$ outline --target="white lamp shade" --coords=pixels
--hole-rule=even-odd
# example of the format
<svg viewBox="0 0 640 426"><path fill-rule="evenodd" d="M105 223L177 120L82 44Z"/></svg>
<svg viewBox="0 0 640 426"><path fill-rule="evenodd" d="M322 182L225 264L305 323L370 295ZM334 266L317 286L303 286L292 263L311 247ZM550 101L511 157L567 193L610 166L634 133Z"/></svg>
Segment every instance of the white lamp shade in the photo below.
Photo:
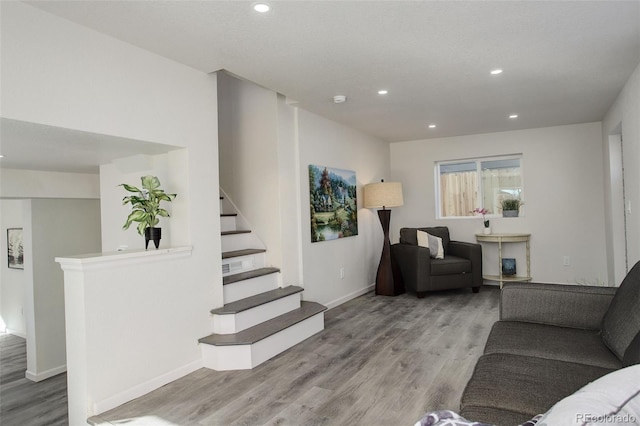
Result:
<svg viewBox="0 0 640 426"><path fill-rule="evenodd" d="M393 207L398 207L403 205L403 196L401 183L397 182L382 182L369 184L364 187L364 208L378 208L382 207L386 208Z"/></svg>

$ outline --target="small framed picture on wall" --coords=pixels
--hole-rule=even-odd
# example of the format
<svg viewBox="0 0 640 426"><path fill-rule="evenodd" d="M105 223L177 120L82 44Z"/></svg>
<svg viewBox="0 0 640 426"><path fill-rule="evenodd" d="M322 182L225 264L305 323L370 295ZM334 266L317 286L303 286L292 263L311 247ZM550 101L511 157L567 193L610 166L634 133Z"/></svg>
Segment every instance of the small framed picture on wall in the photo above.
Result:
<svg viewBox="0 0 640 426"><path fill-rule="evenodd" d="M23 245L22 228L8 228L7 231L8 262L8 267L15 269L24 269L24 254Z"/></svg>

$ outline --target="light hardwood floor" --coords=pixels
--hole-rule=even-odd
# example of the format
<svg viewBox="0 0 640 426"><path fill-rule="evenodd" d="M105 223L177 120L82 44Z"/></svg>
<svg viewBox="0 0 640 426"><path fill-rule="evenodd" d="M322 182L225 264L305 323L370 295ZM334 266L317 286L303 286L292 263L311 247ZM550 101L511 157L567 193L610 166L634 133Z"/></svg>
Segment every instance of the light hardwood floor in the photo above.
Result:
<svg viewBox="0 0 640 426"><path fill-rule="evenodd" d="M66 374L61 374L38 383L33 382L25 378L25 373L27 368L25 339L8 334L0 334L0 426L55 426L68 424L67 407Z"/></svg>
<svg viewBox="0 0 640 426"><path fill-rule="evenodd" d="M486 286L476 295L468 289L433 293L421 300L407 294L392 298L367 294L326 312L325 330L254 369L246 371L220 372L202 369L127 404L92 418L94 424L103 426L118 425L136 426L189 425L340 425L412 425L427 411L437 409L458 409L461 394L481 353L491 326L498 318L499 289ZM12 391L3 389L0 399L13 398ZM29 413L25 412L22 424L31 426Z"/></svg>

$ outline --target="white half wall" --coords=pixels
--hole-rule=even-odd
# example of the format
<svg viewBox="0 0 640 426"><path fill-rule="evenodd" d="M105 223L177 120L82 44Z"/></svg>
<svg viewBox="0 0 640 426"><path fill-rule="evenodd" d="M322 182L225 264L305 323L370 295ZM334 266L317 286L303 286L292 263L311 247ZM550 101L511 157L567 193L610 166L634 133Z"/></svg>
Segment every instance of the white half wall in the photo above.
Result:
<svg viewBox="0 0 640 426"><path fill-rule="evenodd" d="M26 324L24 315L25 299L25 270L17 269L8 268L7 239L7 228L23 228L22 203L24 202L20 200L0 200L0 328L1 330L26 338Z"/></svg>
<svg viewBox="0 0 640 426"><path fill-rule="evenodd" d="M624 225L619 223L624 221L623 203L615 185L620 179L616 175L621 171L612 169L612 160L610 149L610 143L617 143L616 138L621 135L622 141L622 154L623 158L625 194L627 211L626 220L626 239L628 266L629 270L640 258L640 239L636 237L640 234L640 75L640 64L632 74L625 86L603 120L602 132L605 173L606 207L607 247L608 251L609 279L619 284L626 271L625 262L619 258L624 257ZM614 186L610 185L613 180ZM615 169L615 160L613 165Z"/></svg>
<svg viewBox="0 0 640 426"><path fill-rule="evenodd" d="M300 155L299 177L300 181L301 217L301 229L303 260L304 288L303 297L307 300L313 300L332 308L371 289L375 281L376 273L382 251L383 235L379 219L376 211L362 208L363 198L363 185L384 179L389 180L389 144L383 141L298 108L298 135ZM311 243L310 218L309 175L308 166L311 164L355 171L358 189L358 235L356 236L321 242ZM397 213L405 207L392 210L392 223L397 220ZM340 268L344 268L344 280L340 275Z"/></svg>
<svg viewBox="0 0 640 426"><path fill-rule="evenodd" d="M614 284L608 282L604 225L604 201L601 123L583 124L446 138L391 143L391 174L393 179L403 183L404 206L393 213L391 224L392 243L398 241L400 228L441 225L449 227L452 239L475 242L475 233L481 232L482 218L449 219L436 220L435 163L439 161L522 153L524 192L523 200L525 205L520 218L490 217L492 232L531 232L531 270L534 281L602 285ZM483 251L485 273L497 274L497 250L487 246ZM525 267L523 247L509 245L505 257L513 250L518 269ZM563 266L563 256L570 256L570 266Z"/></svg>

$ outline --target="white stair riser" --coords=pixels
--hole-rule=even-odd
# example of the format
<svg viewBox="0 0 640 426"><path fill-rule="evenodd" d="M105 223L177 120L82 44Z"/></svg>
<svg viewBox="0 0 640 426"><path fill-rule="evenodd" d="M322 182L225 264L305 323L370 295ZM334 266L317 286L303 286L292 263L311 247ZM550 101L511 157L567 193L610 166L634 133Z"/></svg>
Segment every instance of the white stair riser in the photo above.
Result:
<svg viewBox="0 0 640 426"><path fill-rule="evenodd" d="M221 230L222 232L227 231L232 231L236 230L236 217L234 216L221 216L220 218Z"/></svg>
<svg viewBox="0 0 640 426"><path fill-rule="evenodd" d="M252 345L216 346L205 344L201 344L204 367L219 371L250 369L254 368L269 359L281 353L324 329L324 311L281 331Z"/></svg>
<svg viewBox="0 0 640 426"><path fill-rule="evenodd" d="M231 334L236 333L296 309L300 308L300 293L296 293L286 297L275 300L245 311L234 314L227 314L223 315L213 314L213 332L217 334Z"/></svg>
<svg viewBox="0 0 640 426"><path fill-rule="evenodd" d="M225 304L233 302L278 288L278 274L274 273L225 285L223 287L223 301Z"/></svg>
<svg viewBox="0 0 640 426"><path fill-rule="evenodd" d="M223 272L223 276L231 275L246 271L257 269L265 266L265 253L259 253L254 255L234 257L232 258L222 259L222 265L229 265L229 272Z"/></svg>
<svg viewBox="0 0 640 426"><path fill-rule="evenodd" d="M221 239L222 243L221 242L222 251L225 252L245 249L248 248L262 248L262 245L257 239L253 233L243 233L241 234L222 235Z"/></svg>

